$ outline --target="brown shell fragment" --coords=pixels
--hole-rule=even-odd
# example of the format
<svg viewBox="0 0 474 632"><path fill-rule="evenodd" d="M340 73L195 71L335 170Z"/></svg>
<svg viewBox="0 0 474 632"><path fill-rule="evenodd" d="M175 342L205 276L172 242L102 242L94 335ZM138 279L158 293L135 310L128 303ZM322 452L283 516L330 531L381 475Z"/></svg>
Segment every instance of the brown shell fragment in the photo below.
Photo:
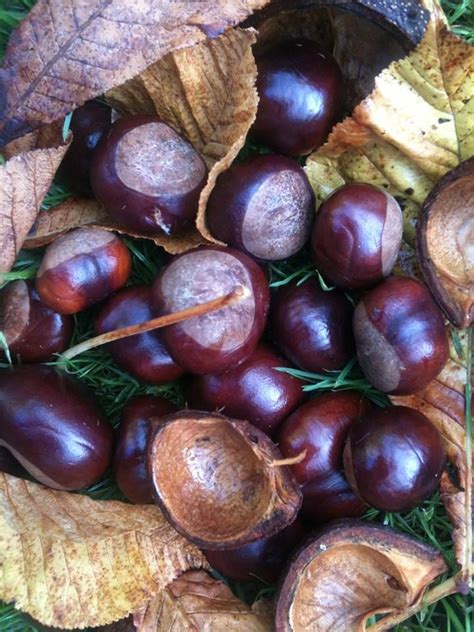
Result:
<svg viewBox="0 0 474 632"><path fill-rule="evenodd" d="M349 520L335 523L308 543L294 559L282 584L277 598L275 632L363 632L368 618L374 614L402 611L420 600L427 585L447 568L443 558L434 548L384 526Z"/></svg>
<svg viewBox="0 0 474 632"><path fill-rule="evenodd" d="M435 298L449 319L459 328L468 328L474 321L474 158L470 158L444 176L424 202L417 226L417 252L424 278Z"/></svg>
<svg viewBox="0 0 474 632"><path fill-rule="evenodd" d="M221 415L187 410L179 412L164 418L164 423L157 427L149 448L148 461L153 495L168 519L178 532L199 546L210 549L235 548L247 543L276 533L294 520L301 505L302 495L288 467L277 465L281 455L269 437L247 422L228 418Z"/></svg>

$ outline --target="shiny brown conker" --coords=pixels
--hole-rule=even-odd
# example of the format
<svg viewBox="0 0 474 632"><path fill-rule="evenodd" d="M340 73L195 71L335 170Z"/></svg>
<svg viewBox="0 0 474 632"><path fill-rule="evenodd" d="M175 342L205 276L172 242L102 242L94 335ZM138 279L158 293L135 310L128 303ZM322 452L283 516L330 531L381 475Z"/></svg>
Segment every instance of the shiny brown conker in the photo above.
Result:
<svg viewBox="0 0 474 632"><path fill-rule="evenodd" d="M352 328L353 307L350 301L339 291L323 291L316 279L312 278L301 284L292 282L278 289L272 298L270 314L273 335L277 345L289 360L301 369L314 372L320 372L324 370L342 370L355 353L355 344Z"/></svg>
<svg viewBox="0 0 474 632"><path fill-rule="evenodd" d="M131 271L131 257L129 251L121 239L112 232L97 228L78 228L58 238L48 246L37 274L36 288L41 300L52 309L63 314L72 314L77 313L102 300L126 283Z"/></svg>
<svg viewBox="0 0 474 632"><path fill-rule="evenodd" d="M285 360L279 356L267 345L260 344L253 353L240 365L224 373L195 376L191 379L187 392L189 405L195 409L212 411L217 409L230 417L247 420L271 436L283 421L304 399L301 382L287 373L277 371L276 368L285 366Z"/></svg>
<svg viewBox="0 0 474 632"><path fill-rule="evenodd" d="M57 372L53 368L39 365L27 365L0 371L0 445L6 447L27 471L40 482L55 489L72 490L84 488L96 482L104 473L111 461L113 435L111 426L105 418L88 390L81 384L63 372Z"/></svg>
<svg viewBox="0 0 474 632"><path fill-rule="evenodd" d="M343 88L341 72L332 55L321 49L316 43L309 41L283 43L268 50L257 56L256 61L258 74L256 84L259 97L259 101L255 123L251 129L251 135L258 142L266 145L276 152L292 155L309 153L325 141L332 127L339 117L342 109Z"/></svg>
<svg viewBox="0 0 474 632"><path fill-rule="evenodd" d="M173 258L160 273L153 286L153 300L157 315L173 313L232 293L240 289L242 293L238 301L221 309L167 327L163 330L165 343L171 356L187 372L202 374L223 372L243 362L255 349L264 329L269 305L269 289L265 274L256 262L243 253L230 248L212 247L200 247Z"/></svg>
<svg viewBox="0 0 474 632"><path fill-rule="evenodd" d="M260 260L269 261L281 260L292 256L298 252L309 239L315 208L314 194L305 172L295 161L288 157L273 155L257 155L233 165L219 177L208 201L206 219L208 227L214 237Z"/></svg>
<svg viewBox="0 0 474 632"><path fill-rule="evenodd" d="M171 127L155 116L129 116L117 120L108 134L98 145L91 168L91 181L94 194L104 205L110 216L120 224L134 231L158 235L170 235L183 228L191 225L197 213L199 197L207 179L207 168L199 153Z"/></svg>
<svg viewBox="0 0 474 632"><path fill-rule="evenodd" d="M61 353L67 348L72 336L74 325L72 317L55 312L41 301L32 281L17 280L10 283L0 291L0 330L4 334L13 360L18 359L24 363L46 362L53 359L54 354Z"/></svg>
<svg viewBox="0 0 474 632"><path fill-rule="evenodd" d="M413 279L405 277L391 277L366 294L356 308L354 315L353 324L359 363L368 381L379 390L395 394L410 394L423 389L437 376L444 366L449 354L449 344L442 314L425 286Z"/></svg>
<svg viewBox="0 0 474 632"><path fill-rule="evenodd" d="M446 457L441 436L438 430L425 415L411 408L403 406L395 406L384 409L374 409L367 413L354 423L350 429L344 454L344 464L346 475L352 487L365 502L380 510L394 512L406 511L415 507L432 494L438 486L440 477L445 464Z"/></svg>
<svg viewBox="0 0 474 632"><path fill-rule="evenodd" d="M121 422L118 430L113 465L115 478L122 493L132 502L138 504L146 504L153 503L153 499L150 489L146 457L148 443L152 433L152 425L158 423L160 418L176 411L176 406L166 398L147 395L141 395L133 398L126 404L121 413Z"/></svg>
<svg viewBox="0 0 474 632"><path fill-rule="evenodd" d="M339 287L349 289L369 287L380 281L392 271L400 248L403 229L403 218L401 208L395 199L382 189L366 183L354 183L344 185L331 194L320 207L314 221L311 239L312 256L316 266L325 278Z"/></svg>
<svg viewBox="0 0 474 632"><path fill-rule="evenodd" d="M163 331L159 329L153 331L142 333L108 343L105 348L109 351L117 364L138 379L155 384L162 384L177 379L183 375L184 371L176 364L167 351L164 341ZM125 287L108 299L101 309L95 321L95 329L99 335L116 329L146 322L154 317L152 306L152 291L150 287L144 286Z"/></svg>

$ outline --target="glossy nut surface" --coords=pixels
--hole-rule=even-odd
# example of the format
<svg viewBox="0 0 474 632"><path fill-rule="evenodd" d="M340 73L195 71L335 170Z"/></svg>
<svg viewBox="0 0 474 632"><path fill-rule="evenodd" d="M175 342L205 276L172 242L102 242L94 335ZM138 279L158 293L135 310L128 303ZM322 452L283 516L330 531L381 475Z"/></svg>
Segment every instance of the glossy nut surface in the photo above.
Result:
<svg viewBox="0 0 474 632"><path fill-rule="evenodd" d="M125 284L129 277L131 269L131 256L123 241L112 232L96 228L79 228L60 237L48 246L37 274L36 288L41 300L52 309L63 314L75 314L102 300Z"/></svg>
<svg viewBox="0 0 474 632"><path fill-rule="evenodd" d="M270 314L273 334L276 344L289 360L301 369L314 372L320 372L324 370L342 370L355 353L355 343L352 330L353 307L349 300L339 291L323 291L316 279L312 278L298 286L295 281L278 289L272 298L272 302Z"/></svg>
<svg viewBox="0 0 474 632"><path fill-rule="evenodd" d="M446 362L449 352L448 337L441 312L425 286L413 279L404 277L391 277L365 295L355 310L353 324L359 363L368 381L379 390L395 394L410 394L422 389L439 374Z"/></svg>
<svg viewBox="0 0 474 632"><path fill-rule="evenodd" d="M260 344L250 357L237 367L224 373L196 376L192 378L187 392L189 405L197 410L218 410L231 417L247 420L271 436L281 423L303 400L302 382L286 373L275 370L276 367L284 367L287 362L266 345Z"/></svg>
<svg viewBox="0 0 474 632"><path fill-rule="evenodd" d="M199 195L207 180L207 168L201 156L190 144L156 116L129 116L116 121L108 135L98 144L91 170L91 180L94 193L103 204L111 217L120 224L132 230L149 234L169 235L184 227L191 225L197 213Z"/></svg>
<svg viewBox="0 0 474 632"><path fill-rule="evenodd" d="M104 473L112 459L112 429L86 388L66 374L45 366L33 366L29 365L0 371L0 445L7 447L12 454L36 480L55 489L74 490L86 487L96 482Z"/></svg>
<svg viewBox="0 0 474 632"><path fill-rule="evenodd" d="M90 170L92 161L97 145L103 136L109 131L112 124L112 109L107 105L97 100L90 100L73 112L70 124L70 129L73 135L71 144L60 166L60 172L66 180L69 187L79 194L91 196L92 192L90 180Z"/></svg>
<svg viewBox="0 0 474 632"><path fill-rule="evenodd" d="M232 166L219 177L208 201L206 217L207 224L213 236L231 246L237 248L258 259L268 261L285 259L297 253L309 239L315 207L314 193L302 168L290 158L273 155L257 155Z"/></svg>
<svg viewBox="0 0 474 632"><path fill-rule="evenodd" d="M155 384L162 384L177 379L183 375L183 370L176 364L167 351L164 341L163 330L155 330L108 343L106 347L118 365L138 379ZM95 330L100 334L127 326L146 322L154 317L152 306L152 292L150 287L142 286L125 287L106 301L95 321Z"/></svg>
<svg viewBox="0 0 474 632"><path fill-rule="evenodd" d="M414 508L433 493L437 487L445 462L445 452L440 433L427 417L419 412L405 406L395 406L385 409L374 409L358 420L350 429L346 448L344 454L344 464L347 477L355 491L369 504L380 510L401 512Z"/></svg>
<svg viewBox="0 0 474 632"><path fill-rule="evenodd" d="M72 317L57 313L41 302L32 281L17 280L10 283L0 291L0 330L5 336L13 361L18 358L24 363L45 362L54 358L54 354L63 352L69 344L73 331L74 323Z"/></svg>
<svg viewBox="0 0 474 632"><path fill-rule="evenodd" d="M121 421L118 431L114 459L114 473L118 486L124 495L132 502L138 504L148 504L153 502L149 484L149 479L146 458L147 449L152 430L152 423L159 423L159 418L177 411L176 405L162 397L156 397L149 395L135 396L128 402L122 410Z"/></svg>
<svg viewBox="0 0 474 632"><path fill-rule="evenodd" d="M368 184L355 183L345 185L338 189L323 202L316 215L311 238L312 253L315 264L324 277L339 287L347 289L370 287L388 275L392 270L399 252L402 237L403 225L402 211L396 200L382 189Z"/></svg>
<svg viewBox="0 0 474 632"><path fill-rule="evenodd" d="M269 288L264 272L254 261L245 254L231 248L201 247L174 258L160 273L153 286L153 301L157 315L168 314L230 294L240 287L245 292L239 301L222 309L169 326L163 330L165 343L171 356L185 371L198 374L216 373L231 369L248 358L256 347L265 326L269 303Z"/></svg>
<svg viewBox="0 0 474 632"><path fill-rule="evenodd" d="M342 109L342 78L339 67L332 56L318 47L313 41L293 42L278 46L257 57L257 89L259 96L259 102L256 119L251 132L255 140L268 146L274 151L289 155L308 154L325 141L333 125L339 117Z"/></svg>

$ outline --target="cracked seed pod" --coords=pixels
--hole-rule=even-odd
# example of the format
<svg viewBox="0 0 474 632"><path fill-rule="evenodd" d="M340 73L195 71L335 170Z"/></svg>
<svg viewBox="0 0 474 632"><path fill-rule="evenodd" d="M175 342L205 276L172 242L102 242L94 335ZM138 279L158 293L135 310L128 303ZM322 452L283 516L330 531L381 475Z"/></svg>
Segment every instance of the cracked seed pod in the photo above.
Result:
<svg viewBox="0 0 474 632"><path fill-rule="evenodd" d="M282 458L275 445L265 434L247 422L228 418L221 415L187 410L166 417L157 429L149 447L148 462L153 495L168 519L178 532L203 548L212 549L235 548L263 537L267 537L281 530L295 519L302 502L301 493L287 466L279 466L278 460Z"/></svg>
<svg viewBox="0 0 474 632"><path fill-rule="evenodd" d="M417 226L417 252L424 278L435 298L448 318L456 327L466 328L474 323L474 158L470 158L445 175L425 200Z"/></svg>
<svg viewBox="0 0 474 632"><path fill-rule="evenodd" d="M327 529L309 541L293 560L280 587L276 607L275 632L307 632L363 632L368 618L377 613L387 613L402 610L417 603L421 598L427 585L447 568L442 555L428 545L386 527L358 521L347 520L334 523Z"/></svg>

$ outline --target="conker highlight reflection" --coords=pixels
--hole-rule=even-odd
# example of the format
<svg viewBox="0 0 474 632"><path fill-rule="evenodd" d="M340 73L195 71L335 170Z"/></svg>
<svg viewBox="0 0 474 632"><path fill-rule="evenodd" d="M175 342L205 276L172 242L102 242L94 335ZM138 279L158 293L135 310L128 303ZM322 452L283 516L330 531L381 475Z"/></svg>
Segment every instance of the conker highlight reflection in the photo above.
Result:
<svg viewBox="0 0 474 632"><path fill-rule="evenodd" d="M197 213L199 197L207 179L207 168L200 154L172 128L155 116L129 116L117 120L109 133L98 145L91 169L91 180L94 193L103 204L111 217L120 224L134 231L157 235L170 235L192 223Z"/></svg>
<svg viewBox="0 0 474 632"><path fill-rule="evenodd" d="M112 232L97 228L79 228L60 237L48 246L37 274L36 288L41 300L52 309L62 314L75 314L102 300L126 283L131 271L131 256L123 241Z"/></svg>
<svg viewBox="0 0 474 632"><path fill-rule="evenodd" d="M312 278L300 285L296 282L292 282L278 289L272 298L270 315L273 335L277 345L289 360L301 369L314 372L343 369L355 353L355 344L352 328L353 307L350 301L339 291L323 291L316 279Z"/></svg>
<svg viewBox="0 0 474 632"><path fill-rule="evenodd" d="M318 269L324 277L339 287L349 289L368 287L380 281L392 271L400 248L403 229L403 218L401 208L395 199L382 189L366 183L352 183L340 187L325 200L317 212L312 231L311 244L313 259Z"/></svg>
<svg viewBox="0 0 474 632"><path fill-rule="evenodd" d="M117 364L138 379L158 385L177 379L183 375L184 371L176 364L167 351L164 341L163 330L154 330L108 343L105 347L110 353ZM100 334L127 326L146 322L154 317L152 306L152 291L150 287L142 286L125 287L106 301L95 321L95 330Z"/></svg>
<svg viewBox="0 0 474 632"><path fill-rule="evenodd" d="M315 207L314 194L304 171L294 160L283 156L269 155L257 155L232 166L219 177L208 201L206 217L207 224L213 236L231 246L237 248L258 259L268 261L281 260L292 256L298 252L309 239Z"/></svg>
<svg viewBox="0 0 474 632"><path fill-rule="evenodd" d="M350 429L344 455L344 466L347 477L353 488L365 502L380 510L396 512L407 511L415 507L432 494L438 486L446 457L440 433L425 415L411 408L400 406L396 406L383 409L374 409L356 421Z"/></svg>
<svg viewBox="0 0 474 632"><path fill-rule="evenodd" d="M259 97L259 101L255 123L251 129L251 135L258 142L266 145L276 152L292 155L307 154L322 144L326 139L332 127L340 116L342 110L343 86L340 69L331 54L320 49L316 43L309 41L291 42L274 47L257 56L256 61L258 74L256 84Z"/></svg>
<svg viewBox="0 0 474 632"><path fill-rule="evenodd" d="M4 334L13 362L18 358L23 363L45 362L53 359L55 354L63 352L67 347L72 336L74 324L71 316L59 314L41 302L32 281L17 280L10 283L0 291L0 330Z"/></svg>
<svg viewBox="0 0 474 632"><path fill-rule="evenodd" d="M449 354L449 344L442 314L427 289L419 282L413 279L404 277L391 277L365 295L355 310L353 324L359 363L368 381L379 390L395 394L411 394L423 389L438 375L444 366Z"/></svg>

